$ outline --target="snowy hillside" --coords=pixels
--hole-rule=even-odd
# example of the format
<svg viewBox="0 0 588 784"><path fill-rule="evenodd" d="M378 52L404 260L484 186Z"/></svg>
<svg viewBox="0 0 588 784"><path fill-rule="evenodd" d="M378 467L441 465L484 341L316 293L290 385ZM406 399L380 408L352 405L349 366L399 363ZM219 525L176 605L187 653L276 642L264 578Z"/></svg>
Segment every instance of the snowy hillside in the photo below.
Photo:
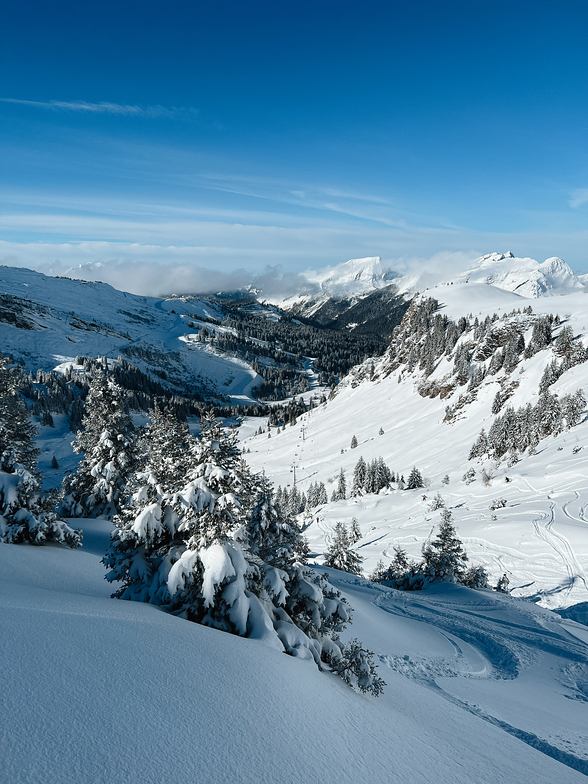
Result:
<svg viewBox="0 0 588 784"><path fill-rule="evenodd" d="M469 269L454 277L453 282L483 283L530 298L549 296L559 296L584 290L584 285L567 264L561 258L553 257L539 263L530 258L516 258L511 252L505 254L493 253L477 259Z"/></svg>
<svg viewBox="0 0 588 784"><path fill-rule="evenodd" d="M201 329L222 331L223 327L210 325L209 319L219 320L224 317L222 310L212 302L199 298L163 299L139 296L119 291L106 284L52 277L22 268L0 267L0 349L24 362L27 370L51 370L61 363L74 361L76 356L116 358L121 355L150 374L159 376L163 370L171 388L185 393L188 389L207 396L227 395L235 402L251 401L250 389L262 380L251 366L240 359L220 354L197 339Z"/></svg>
<svg viewBox="0 0 588 784"><path fill-rule="evenodd" d="M398 339L405 341L382 357L365 363L340 384L333 398L281 432L250 437L243 427L244 447L251 450L249 460L256 470L266 469L276 484L292 486L295 466L298 490L308 492L312 483L324 482L329 499L343 468L347 479L347 500L327 503L307 514L307 532L313 552L321 554L330 543L336 522L357 519L363 536L356 547L365 560L364 571L370 574L380 559L389 564L396 544L416 558L439 520L439 512L430 511L432 499L438 492L450 509L473 562L485 565L494 580L506 571L516 596L535 596L544 606L563 607L588 600L588 477L585 454L588 447L588 424L584 412L578 424L541 437L534 449L482 454L469 461L470 450L483 428L488 434L493 423L512 408L514 416L528 404L558 406L581 389L588 393L587 330L588 326L585 293L529 300L490 285L472 282L441 286L425 293L439 300L438 323L419 334L413 308L408 313ZM354 471L360 456L368 463L381 456L392 471L406 479L415 465L426 479L424 489L407 491L393 484L389 490L350 497ZM547 314L560 315L549 329L551 341L539 350L534 342L534 324L544 325ZM566 361L558 336L570 332L573 338ZM458 319L471 313L470 326L458 336ZM553 379L543 379L546 366L558 367ZM549 397L540 397L540 382L545 381ZM448 349L436 347L436 339L449 340ZM359 446L349 448L354 434Z"/></svg>
<svg viewBox="0 0 588 784"><path fill-rule="evenodd" d="M449 585L421 594L401 594L340 573L331 575L356 609L351 633L362 637L375 653L388 687L380 698L359 695L330 673L320 672L311 661L286 656L256 640L244 639L170 616L152 605L111 599L99 560L107 545L108 523L86 520L84 550L68 551L55 546L0 545L0 644L3 666L0 708L3 742L2 781L12 784L107 784L157 784L170 778L179 784L255 784L277 780L286 784L355 784L362 781L433 784L490 784L520 782L579 784L588 772L586 721L588 670L586 628L529 604L488 592L475 592Z"/></svg>
<svg viewBox="0 0 588 784"><path fill-rule="evenodd" d="M584 291L527 299L486 279L507 257L477 267L479 273L433 288L412 302L385 353L357 365L323 404L311 358L301 358L311 389L287 403L271 403L269 417L246 418L238 433L247 463L280 487L312 494L312 487L323 482L329 497L347 478L342 498L313 504L298 516L310 544L310 560L350 602L354 618L338 640L335 609L342 605L335 593L318 592L319 578L306 579L286 546L247 551L263 517L235 529L245 474L238 449L228 453L213 416L195 447L185 424L154 414L143 445L148 454L119 498L127 513L111 541L112 521L70 518L71 526L85 530L82 550L0 543L0 645L3 667L0 713L4 752L1 779L9 784L158 784L162 781L211 784L357 784L361 782L464 784L582 782L588 774L588 627L579 623L588 608L588 418L588 314ZM5 267L0 309L0 337L17 358L73 377L84 370L73 357L127 354L174 383L224 384L235 401L247 395L253 371L246 362L199 340L204 329L232 341L236 327L214 303L196 298L161 300L127 295L104 285L56 279ZM354 546L366 575L392 560L396 545L418 560L445 511L451 514L472 562L487 567L492 584L506 574L512 595L443 582L419 591L402 591L322 565L337 522L360 529ZM96 457L92 436L104 451L103 474L87 463L86 477L116 479L115 455L125 457L132 426L122 404L107 408L116 387L101 371L86 409L86 451ZM335 661L309 657L313 628L325 622L324 647L359 640L371 651L386 686L380 697L354 690L328 670ZM66 414L41 427L38 442L47 487L57 487L65 470L76 468ZM198 515L220 515L230 534L212 544L196 539ZM318 347L322 333L285 321L269 307L261 318L279 326L283 344L291 327ZM541 272L561 294L570 280L555 261ZM249 639L220 631L227 607ZM322 354L340 354L353 337L342 330L340 343L324 343ZM13 510L4 493L2 514L32 524L25 508ZM147 487L146 478L159 459L169 472ZM202 577L206 586L203 610L189 586ZM357 480L360 457L380 484ZM304 612L319 596L325 614L321 619ZM421 487L403 489L416 467L422 476ZM179 603L162 612L165 585ZM250 583L236 554L248 551ZM109 411L109 432L103 431L99 411ZM76 475L72 475L67 498L74 502ZM48 386L43 374L29 386ZM109 598L113 590L136 601ZM183 587L194 604L181 604Z"/></svg>

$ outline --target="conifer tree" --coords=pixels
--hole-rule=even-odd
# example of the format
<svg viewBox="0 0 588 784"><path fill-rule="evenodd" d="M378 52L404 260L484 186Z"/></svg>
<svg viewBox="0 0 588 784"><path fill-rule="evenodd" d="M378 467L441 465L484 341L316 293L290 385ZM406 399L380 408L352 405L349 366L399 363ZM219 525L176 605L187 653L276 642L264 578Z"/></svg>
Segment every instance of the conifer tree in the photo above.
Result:
<svg viewBox="0 0 588 784"><path fill-rule="evenodd" d="M364 560L358 553L351 549L351 544L347 530L343 523L339 522L335 525L333 539L325 554L325 566L343 571L350 572L357 575L361 574L361 564Z"/></svg>
<svg viewBox="0 0 588 784"><path fill-rule="evenodd" d="M353 498L363 493L366 481L367 467L365 461L361 455L355 467L353 476L352 493Z"/></svg>
<svg viewBox="0 0 588 784"><path fill-rule="evenodd" d="M83 430L79 431L73 446L76 453L85 453L76 473L65 477L62 488L63 496L61 506L63 513L71 516L88 517L103 515L110 517L119 512L124 502L123 493L128 478L134 469L137 457L133 424L129 415L124 411L124 393L120 386L105 374L101 374L92 382L86 403L86 412L82 422Z"/></svg>
<svg viewBox="0 0 588 784"><path fill-rule="evenodd" d="M338 483L337 487L333 492L331 500L333 501L346 500L346 484L345 471L341 467L338 478Z"/></svg>
<svg viewBox="0 0 588 784"><path fill-rule="evenodd" d="M350 608L324 576L306 567L307 547L297 525L274 503L271 485L264 476L253 478L241 460L235 434L225 432L212 416L203 416L200 438L189 446L191 465L179 490L151 480L152 499L140 499L136 494L128 513L116 518L117 527L105 563L111 570L106 578L124 583L114 596L155 603L176 615L232 633L261 638L278 649L294 655L312 657L319 667L327 666L357 688L379 695L383 684L369 664L369 651L354 653L337 638L351 618ZM161 442L155 453L147 456L146 470L137 475L139 483L146 472L153 478L152 464L160 461L161 452L172 446ZM344 675L355 671L350 681Z"/></svg>
<svg viewBox="0 0 588 784"><path fill-rule="evenodd" d="M349 538L352 545L357 543L362 537L361 529L360 529L358 521L356 517L353 517L351 522Z"/></svg>
<svg viewBox="0 0 588 784"><path fill-rule="evenodd" d="M19 370L9 367L8 359L0 354L0 541L6 544L17 544L26 541L36 546L51 541L73 548L81 546L82 532L73 529L56 515L49 500L41 496L40 475L36 460L38 453L35 441L36 429L31 421L29 412L19 393Z"/></svg>
<svg viewBox="0 0 588 784"><path fill-rule="evenodd" d="M357 439L355 435L354 434L351 440L350 448L355 449L358 445Z"/></svg>
<svg viewBox="0 0 588 784"><path fill-rule="evenodd" d="M406 489L409 490L423 488L424 486L423 480L419 470L414 466L411 471L406 485Z"/></svg>
<svg viewBox="0 0 588 784"><path fill-rule="evenodd" d="M323 505L328 503L328 499L326 490L325 486L323 482L319 482L318 485L316 497L317 501L317 506Z"/></svg>
<svg viewBox="0 0 588 784"><path fill-rule="evenodd" d="M465 565L468 559L461 541L458 536L452 521L452 512L448 509L444 508L441 513L441 519L437 536L424 550L424 563L423 570L425 578L428 583L445 582L462 582L466 570Z"/></svg>

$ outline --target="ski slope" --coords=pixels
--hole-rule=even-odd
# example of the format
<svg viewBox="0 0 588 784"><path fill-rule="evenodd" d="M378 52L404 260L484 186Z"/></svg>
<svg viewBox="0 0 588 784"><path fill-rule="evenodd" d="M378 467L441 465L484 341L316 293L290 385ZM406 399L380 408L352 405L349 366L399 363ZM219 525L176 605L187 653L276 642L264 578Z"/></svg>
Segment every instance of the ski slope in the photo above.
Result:
<svg viewBox="0 0 588 784"><path fill-rule="evenodd" d="M418 594L402 594L335 571L331 576L355 608L355 619L345 636L358 636L375 654L387 688L379 699L358 694L329 672L319 672L311 662L288 657L258 641L239 638L170 616L153 606L110 599L100 559L108 541L108 522L77 521L85 527L85 549L73 552L54 546L0 545L0 641L4 678L0 699L3 758L1 780L15 784L159 784L170 779L180 784L255 784L278 781L288 784L356 784L361 781L431 784L511 784L517 782L580 784L588 773L588 653L586 628L527 602L446 585Z"/></svg>
<svg viewBox="0 0 588 784"><path fill-rule="evenodd" d="M357 517L363 536L356 548L364 558L364 572L369 575L380 559L389 564L396 543L417 559L438 521L440 512L430 512L431 499L439 492L451 512L472 561L484 565L494 581L506 572L516 596L534 597L547 607L560 608L588 600L588 421L540 442L535 455L526 455L514 466L489 460L468 461L469 450L483 427L487 432L494 419L490 409L504 372L486 377L475 398L450 422L444 421L446 406L455 402L461 390L446 399L423 397L417 392L423 376L406 373L402 367L386 376L386 357L374 361L374 380L369 381L368 360L362 372L353 373L339 385L333 398L279 433L251 435L251 427L242 428L243 447L252 451L247 457L254 470L263 471L278 485L292 485L295 466L298 489L306 492L312 482L324 481L330 499L341 468L345 470L349 495L354 467L361 455L367 463L381 455L391 470L407 478L412 466L419 467L427 487L420 491L392 490L328 504L315 510L305 529L312 551L319 556L329 544L335 523ZM568 323L587 345L588 312L585 293L530 300L486 284L466 283L436 287L425 293L439 300L441 311L454 319L471 312L481 320L495 312L500 315L531 304L536 314L559 313L563 325ZM521 362L510 378L519 383L508 403L516 408L537 400L539 382L545 365L555 357L551 348ZM549 390L561 396L581 388L588 394L588 362L566 371ZM443 360L431 378L441 378L451 364ZM464 482L464 472L473 467L477 476L471 484ZM484 467L493 478L486 486L480 476ZM505 508L489 509L498 498L506 500ZM359 442L356 449L349 448L353 434Z"/></svg>

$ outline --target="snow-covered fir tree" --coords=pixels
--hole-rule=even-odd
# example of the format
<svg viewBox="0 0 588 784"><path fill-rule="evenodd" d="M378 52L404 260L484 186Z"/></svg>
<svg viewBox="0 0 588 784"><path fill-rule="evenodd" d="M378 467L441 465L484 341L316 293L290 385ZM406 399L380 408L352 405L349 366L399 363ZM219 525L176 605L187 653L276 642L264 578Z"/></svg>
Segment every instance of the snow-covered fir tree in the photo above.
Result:
<svg viewBox="0 0 588 784"><path fill-rule="evenodd" d="M382 564L381 568L374 572L370 578L373 582L378 582L398 590L421 590L424 585L424 580L422 570L422 565L409 558L407 552L401 547L395 544L394 549L394 556L392 561L387 568Z"/></svg>
<svg viewBox="0 0 588 784"><path fill-rule="evenodd" d="M36 546L51 541L73 548L81 546L82 532L73 529L55 514L52 502L41 494L40 477L36 460L38 451L35 441L36 430L31 421L29 412L19 393L18 370L9 367L8 359L0 354L0 541L6 544L16 544L26 541Z"/></svg>
<svg viewBox="0 0 588 784"><path fill-rule="evenodd" d="M338 482L337 487L332 494L331 501L345 500L347 495L346 482L345 472L343 468L341 468L338 477Z"/></svg>
<svg viewBox="0 0 588 784"><path fill-rule="evenodd" d="M349 534L350 543L353 545L357 543L362 537L362 534L357 518L353 517L351 522Z"/></svg>
<svg viewBox="0 0 588 784"><path fill-rule="evenodd" d="M452 521L452 512L445 507L441 512L441 520L437 535L425 548L423 552L424 559L423 568L424 577L427 583L448 582L462 582L465 574L468 557L458 536Z"/></svg>
<svg viewBox="0 0 588 784"><path fill-rule="evenodd" d="M353 477L352 492L352 496L356 497L363 494L366 482L367 468L365 461L361 455L355 467Z"/></svg>
<svg viewBox="0 0 588 784"><path fill-rule="evenodd" d="M406 489L409 490L423 488L424 484L420 471L415 467L413 467L409 475L406 485Z"/></svg>
<svg viewBox="0 0 588 784"><path fill-rule="evenodd" d="M203 416L200 437L189 444L190 463L186 476L178 476L165 487L154 480L153 465L161 463L161 454L173 445L160 441L156 450L150 447L145 467L133 481L148 484L130 497L123 513L115 519L117 527L104 563L110 569L106 579L123 583L114 596L154 603L179 616L232 633L263 639L269 644L290 654L313 659L320 668L330 668L346 680L345 673L355 673L349 683L377 695L383 686L370 660L369 652L357 653L341 643L338 636L352 618L350 608L324 575L310 570L306 564L306 544L296 523L274 502L271 484L263 477L254 477L242 461L235 434L224 430L212 416Z"/></svg>
<svg viewBox="0 0 588 784"><path fill-rule="evenodd" d="M73 444L75 452L85 454L76 472L65 477L62 488L63 497L61 504L62 513L70 516L87 517L102 515L111 517L120 510L124 502L124 491L127 480L136 467L136 452L134 428L130 417L125 410L125 397L123 389L104 372L92 381L86 404L86 411L82 423L83 427Z"/></svg>
<svg viewBox="0 0 588 784"><path fill-rule="evenodd" d="M359 575L362 573L361 566L363 559L357 552L353 550L347 529L343 523L339 522L335 525L333 538L331 543L325 554L325 566Z"/></svg>

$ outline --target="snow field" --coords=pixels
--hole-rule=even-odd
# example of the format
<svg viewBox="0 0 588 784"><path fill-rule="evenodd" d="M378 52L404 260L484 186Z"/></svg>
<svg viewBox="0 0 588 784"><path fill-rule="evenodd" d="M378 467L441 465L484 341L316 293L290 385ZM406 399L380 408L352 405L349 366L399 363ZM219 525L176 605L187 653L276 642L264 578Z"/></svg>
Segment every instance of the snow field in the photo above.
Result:
<svg viewBox="0 0 588 784"><path fill-rule="evenodd" d="M558 671L551 677L536 639L541 678L522 685L512 705L539 687L557 713L560 728L575 750L564 765L552 758L559 748L544 741L540 751L514 736L512 732L477 715L462 704L477 703L486 711L500 680L488 680L490 697L478 696L480 662L487 657L487 645L469 646L459 641L460 611L466 618L481 600L489 616L500 597L461 590L448 598L436 593L405 596L332 572L355 608L355 621L348 636L359 636L378 656L387 687L381 698L361 696L329 673L320 673L312 663L285 656L257 641L239 638L166 615L153 606L110 599L96 550L105 545L109 524L98 521L77 521L88 528L86 538L92 552L62 550L58 547L0 546L0 611L3 683L0 711L4 754L1 780L14 784L87 782L158 783L164 780L209 784L282 781L286 784L345 783L364 781L447 783L534 781L580 782L585 778L569 764L583 765L576 748L586 741L582 721L587 704L565 700L572 687L561 682L561 673L576 644L551 620L549 628L560 649L552 661ZM531 622L507 601L504 615L506 635ZM522 706L513 716L508 703L499 721L516 720L528 735L531 718ZM440 690L431 679L451 669L457 674L450 681L461 702L451 702L443 676ZM438 627L435 614L445 622L458 615L453 635ZM467 652L461 658L453 639ZM541 729L542 715L530 729Z"/></svg>

